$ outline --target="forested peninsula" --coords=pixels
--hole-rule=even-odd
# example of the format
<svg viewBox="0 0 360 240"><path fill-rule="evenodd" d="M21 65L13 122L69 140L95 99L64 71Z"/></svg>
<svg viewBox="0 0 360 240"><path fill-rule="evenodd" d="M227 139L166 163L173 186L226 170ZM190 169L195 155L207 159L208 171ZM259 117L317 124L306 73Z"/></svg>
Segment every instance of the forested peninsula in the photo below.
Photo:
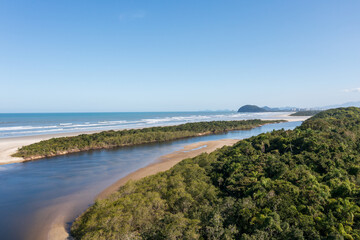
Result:
<svg viewBox="0 0 360 240"><path fill-rule="evenodd" d="M321 112L306 121L294 130L281 130L263 134L241 141L231 147L225 147L210 154L202 154L194 158L184 160L169 170L137 181L128 183L107 199L98 201L76 220L72 227L71 234L77 239L245 239L360 239L360 108L341 108Z"/></svg>
<svg viewBox="0 0 360 240"><path fill-rule="evenodd" d="M146 128L115 131L104 131L99 133L89 134L82 134L77 136L54 138L29 145L21 147L16 153L11 156L16 157L21 157L26 160L31 160L67 154L77 152L99 149L105 149L125 146L129 146L150 143L161 142L173 140L190 137L220 133L236 130L246 130L261 126L266 124L284 122L281 120L271 120L267 121L263 120L243 120L239 121L218 121L204 122L188 123L175 126L155 127Z"/></svg>
<svg viewBox="0 0 360 240"><path fill-rule="evenodd" d="M289 116L312 116L322 111L320 110L308 110L304 111L299 111L292 114Z"/></svg>

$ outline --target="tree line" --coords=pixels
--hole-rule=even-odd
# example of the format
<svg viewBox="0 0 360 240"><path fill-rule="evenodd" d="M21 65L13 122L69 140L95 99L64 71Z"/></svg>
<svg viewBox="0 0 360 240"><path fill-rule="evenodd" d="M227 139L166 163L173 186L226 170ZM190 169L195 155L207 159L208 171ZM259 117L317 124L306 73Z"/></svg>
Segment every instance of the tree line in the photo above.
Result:
<svg viewBox="0 0 360 240"><path fill-rule="evenodd" d="M137 181L130 181L107 199L98 201L76 220L71 229L72 236L76 239L239 239L247 240L270 239L360 239L360 108L341 108L324 111L307 120L299 127L293 130L281 130L262 134L239 142L231 147L226 147L209 154L202 154L194 158L184 160L169 170Z"/></svg>
<svg viewBox="0 0 360 240"><path fill-rule="evenodd" d="M28 160L61 155L69 153L98 149L114 148L116 147L136 145L148 143L161 142L208 134L213 134L235 130L244 130L249 129L270 123L276 123L282 121L245 120L240 121L218 121L204 122L188 123L175 126L155 127L114 131L104 131L99 133L89 134L82 134L77 136L54 138L29 145L21 147L16 153L11 156L16 157L21 157Z"/></svg>

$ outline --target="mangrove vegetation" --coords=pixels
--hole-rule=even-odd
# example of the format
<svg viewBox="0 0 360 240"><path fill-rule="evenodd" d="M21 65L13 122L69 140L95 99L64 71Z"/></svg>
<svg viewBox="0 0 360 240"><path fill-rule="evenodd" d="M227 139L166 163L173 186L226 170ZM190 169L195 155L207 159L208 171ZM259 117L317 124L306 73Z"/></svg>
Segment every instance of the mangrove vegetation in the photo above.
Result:
<svg viewBox="0 0 360 240"><path fill-rule="evenodd" d="M265 124L283 122L280 120L271 121L255 120L244 120L240 121L218 121L204 122L188 123L175 126L155 127L115 131L104 131L99 133L89 134L82 134L77 136L54 138L29 145L21 147L16 153L11 156L16 157L21 157L27 160L29 160L66 154L76 152L98 149L114 148L116 147L136 145L148 143L161 142L210 134L222 133L223 132L235 130L245 130L254 128Z"/></svg>
<svg viewBox="0 0 360 240"><path fill-rule="evenodd" d="M292 114L289 116L313 116L322 111L320 110L309 110L305 111L299 111Z"/></svg>
<svg viewBox="0 0 360 240"><path fill-rule="evenodd" d="M360 239L360 108L343 108L320 112L293 130L281 130L262 134L239 142L231 147L226 147L209 154L202 154L194 158L184 160L167 171L135 181L129 182L108 198L98 201L76 220L71 229L71 233L75 239L223 239L241 239L245 240L270 239Z"/></svg>

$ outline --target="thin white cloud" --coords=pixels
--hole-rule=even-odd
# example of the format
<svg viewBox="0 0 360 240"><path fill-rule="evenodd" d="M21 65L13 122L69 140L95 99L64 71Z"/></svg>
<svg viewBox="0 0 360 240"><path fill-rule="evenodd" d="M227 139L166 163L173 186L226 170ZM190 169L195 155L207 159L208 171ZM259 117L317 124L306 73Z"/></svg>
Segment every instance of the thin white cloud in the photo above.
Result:
<svg viewBox="0 0 360 240"><path fill-rule="evenodd" d="M351 92L359 92L360 94L360 88L354 88L350 89L345 89L342 91L350 93Z"/></svg>

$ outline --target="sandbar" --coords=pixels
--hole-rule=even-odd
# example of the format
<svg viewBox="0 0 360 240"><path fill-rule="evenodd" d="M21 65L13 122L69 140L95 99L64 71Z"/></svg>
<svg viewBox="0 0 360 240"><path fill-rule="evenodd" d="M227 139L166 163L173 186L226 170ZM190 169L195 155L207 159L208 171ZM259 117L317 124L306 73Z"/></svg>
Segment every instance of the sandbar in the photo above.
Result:
<svg viewBox="0 0 360 240"><path fill-rule="evenodd" d="M221 139L223 140L209 141L199 142L191 144L186 146L182 149L174 152L170 154L162 156L158 161L143 168L141 168L125 177L120 179L100 193L97 197L97 199L103 199L107 197L118 190L123 185L130 180L138 180L144 177L152 175L169 169L184 159L194 157L202 153L209 153L215 150L224 146L230 146L234 144L240 140L237 139Z"/></svg>
<svg viewBox="0 0 360 240"><path fill-rule="evenodd" d="M76 132L64 133L50 134L30 136L18 137L4 138L0 138L0 165L26 161L25 159L16 157L11 157L11 155L15 153L17 149L23 146L29 145L40 141L58 137L66 137L75 136L83 134L88 134L97 133L105 130L100 130L98 131L92 131ZM265 120L285 120L290 122L297 121L304 121L310 117L308 116L290 116L289 113L279 113L279 115L273 116L270 118L263 118L259 117L260 119ZM116 130L123 130L121 129L113 129Z"/></svg>
<svg viewBox="0 0 360 240"><path fill-rule="evenodd" d="M144 177L152 175L169 169L179 162L187 158L194 157L202 153L209 153L219 148L232 145L239 141L238 139L223 139L222 140L198 142L186 146L182 149L160 157L156 162L138 170L120 179L97 195L95 199L103 199L109 196L116 191L129 180L138 180ZM60 240L70 239L67 230L68 223L72 221L73 213L77 211L74 208L76 201L82 201L83 194L90 194L85 192L75 194L58 199L56 204L52 205L41 210L37 215L35 220L37 223L30 235L30 239L37 239Z"/></svg>

